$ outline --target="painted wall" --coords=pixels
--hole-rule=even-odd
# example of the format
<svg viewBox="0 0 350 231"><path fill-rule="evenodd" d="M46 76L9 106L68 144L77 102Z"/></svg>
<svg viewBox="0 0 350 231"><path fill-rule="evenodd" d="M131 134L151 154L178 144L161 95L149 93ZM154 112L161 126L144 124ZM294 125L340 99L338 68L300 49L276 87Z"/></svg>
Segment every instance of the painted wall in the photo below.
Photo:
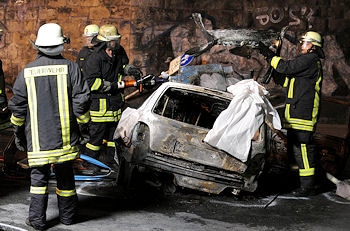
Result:
<svg viewBox="0 0 350 231"><path fill-rule="evenodd" d="M325 35L333 35L348 61L350 54L350 9L350 0L276 0L239 0L235 1L229 0L122 0L16 0L0 0L0 27L5 31L0 41L0 52L7 83L12 84L20 70L29 62L35 58L36 52L31 46L29 40L35 41L37 30L43 23L56 22L62 26L64 34L71 38L71 44L65 46L64 57L74 60L82 45L81 35L85 26L91 23L100 25L110 23L116 25L122 35L121 43L125 48L132 63L142 68L145 73L159 74L163 70L167 70L168 66L167 60L182 52L196 42L193 35L198 30L190 17L193 12L201 12L211 23L212 29L237 28L250 28L262 30L273 29L279 30L286 25L290 25L290 30L299 34L308 29L313 29ZM193 30L187 30L186 34L174 33L175 28L184 27L193 27ZM173 43L178 40L178 44Z"/></svg>

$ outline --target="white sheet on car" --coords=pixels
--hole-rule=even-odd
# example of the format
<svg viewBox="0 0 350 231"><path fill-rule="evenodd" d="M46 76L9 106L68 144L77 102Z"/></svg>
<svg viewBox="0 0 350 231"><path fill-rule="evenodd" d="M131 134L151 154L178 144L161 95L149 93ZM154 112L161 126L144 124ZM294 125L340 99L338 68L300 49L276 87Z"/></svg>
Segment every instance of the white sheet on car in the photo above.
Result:
<svg viewBox="0 0 350 231"><path fill-rule="evenodd" d="M234 96L227 109L221 112L217 118L212 128L205 137L204 141L211 145L228 153L244 162L247 161L251 145L251 140L256 132L263 123L265 119L269 119L275 129L280 130L281 128L281 122L277 111L273 107L267 98L268 92L265 88L252 79L244 80L228 87L227 91L232 93Z"/></svg>

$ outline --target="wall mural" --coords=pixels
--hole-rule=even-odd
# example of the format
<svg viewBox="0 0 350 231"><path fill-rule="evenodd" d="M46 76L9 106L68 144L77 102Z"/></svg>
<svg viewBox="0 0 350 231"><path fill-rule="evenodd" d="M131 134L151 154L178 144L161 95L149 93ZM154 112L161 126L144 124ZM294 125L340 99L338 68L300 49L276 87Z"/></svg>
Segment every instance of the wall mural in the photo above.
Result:
<svg viewBox="0 0 350 231"><path fill-rule="evenodd" d="M265 31L272 28L275 31L281 30L282 26L289 25L288 33L299 37L302 34L308 29L312 29L313 15L313 9L305 7L299 8L271 8L265 7L256 9L254 17L257 23L254 27L260 30ZM349 95L350 81L348 77L350 73L350 68L346 61L343 53L336 40L334 35L324 35L324 50L327 58L323 60L324 64L324 82L323 93L326 95ZM196 64L211 63L215 63L227 65L231 65L235 71L245 74L253 72L256 78L262 78L266 71L266 62L255 52L249 52L251 58L243 58L232 54L228 51L233 47L227 46L223 43L221 43L204 53L195 60ZM189 48L203 45L203 36L201 32L195 28L188 26L179 26L173 29L174 31L170 34L175 57L184 53ZM298 54L298 46L285 42L282 48L282 57L289 59ZM230 31L227 29L216 29L211 31L212 34L224 35L224 32ZM209 22L216 18L212 16L206 17L206 29L210 30L212 26Z"/></svg>
<svg viewBox="0 0 350 231"><path fill-rule="evenodd" d="M169 61L193 47L201 45L207 41L201 32L189 16L193 13L194 5L177 2L167 1L170 5L156 4L157 1L126 1L118 3L105 3L111 1L85 1L81 0L68 2L59 0L54 1L0 0L1 5L0 10L0 29L4 22L8 28L4 28L0 41L0 46L3 50L1 57L4 63L7 81L12 84L23 65L33 59L35 52L28 44L28 39L35 39L37 28L43 23L51 21L60 22L73 43L66 46L64 55L70 59L75 59L77 51L81 49L81 29L90 22L101 24L106 22L115 24L123 35L123 42L132 63L142 68L145 73L157 74L167 69ZM210 1L203 1L195 6L197 10L207 15L205 25L208 30L217 28L230 29L236 26L240 28L266 31L271 30L276 32L289 25L288 33L299 36L307 30L312 29L322 33L326 41L324 49L327 54L324 65L326 78L327 94L334 94L336 87L343 94L347 94L350 84L349 74L350 70L342 50L350 49L347 42L338 44L333 31L347 31L348 25L344 23L349 19L347 12L349 7L335 4L331 1L318 1L306 6L305 1L298 2L290 6L283 2L256 6L256 1L240 1L234 2L226 0L220 2L215 10L205 8ZM231 65L242 73L249 73L253 69L256 75L264 73L265 61L255 54L249 59L242 58L229 52L230 47L217 46L197 58L198 64L214 62ZM289 42L285 44L282 55L289 56L296 54L297 46L289 46ZM348 41L346 33L341 33L343 41ZM233 14L221 14L229 11ZM232 8L223 8L228 5ZM126 15L125 11L132 12ZM340 13L336 18L335 13ZM237 10L234 6L238 6Z"/></svg>

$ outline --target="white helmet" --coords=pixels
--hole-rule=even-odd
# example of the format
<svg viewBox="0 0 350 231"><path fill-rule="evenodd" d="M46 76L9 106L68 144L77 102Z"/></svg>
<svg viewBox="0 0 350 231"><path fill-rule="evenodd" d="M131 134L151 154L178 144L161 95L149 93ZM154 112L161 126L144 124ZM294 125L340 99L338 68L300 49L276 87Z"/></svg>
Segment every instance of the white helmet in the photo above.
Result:
<svg viewBox="0 0 350 231"><path fill-rule="evenodd" d="M84 29L84 34L82 34L86 37L90 37L95 36L98 34L99 30L99 26L95 24L89 24L91 25L87 25Z"/></svg>
<svg viewBox="0 0 350 231"><path fill-rule="evenodd" d="M64 43L64 38L62 32L61 26L55 23L48 23L41 26L38 31L37 37L35 43L36 46L44 46L42 47L55 46L60 45Z"/></svg>

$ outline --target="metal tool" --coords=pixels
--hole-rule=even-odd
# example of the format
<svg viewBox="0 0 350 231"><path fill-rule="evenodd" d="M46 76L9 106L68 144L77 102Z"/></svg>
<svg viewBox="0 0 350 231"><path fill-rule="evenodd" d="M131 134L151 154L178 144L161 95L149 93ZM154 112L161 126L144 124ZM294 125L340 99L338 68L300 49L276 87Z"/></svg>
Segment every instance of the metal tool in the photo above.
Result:
<svg viewBox="0 0 350 231"><path fill-rule="evenodd" d="M329 173L326 173L326 177L332 182L336 185L336 194L341 197L346 198L344 199L350 200L350 182L347 180L342 181L338 179Z"/></svg>

